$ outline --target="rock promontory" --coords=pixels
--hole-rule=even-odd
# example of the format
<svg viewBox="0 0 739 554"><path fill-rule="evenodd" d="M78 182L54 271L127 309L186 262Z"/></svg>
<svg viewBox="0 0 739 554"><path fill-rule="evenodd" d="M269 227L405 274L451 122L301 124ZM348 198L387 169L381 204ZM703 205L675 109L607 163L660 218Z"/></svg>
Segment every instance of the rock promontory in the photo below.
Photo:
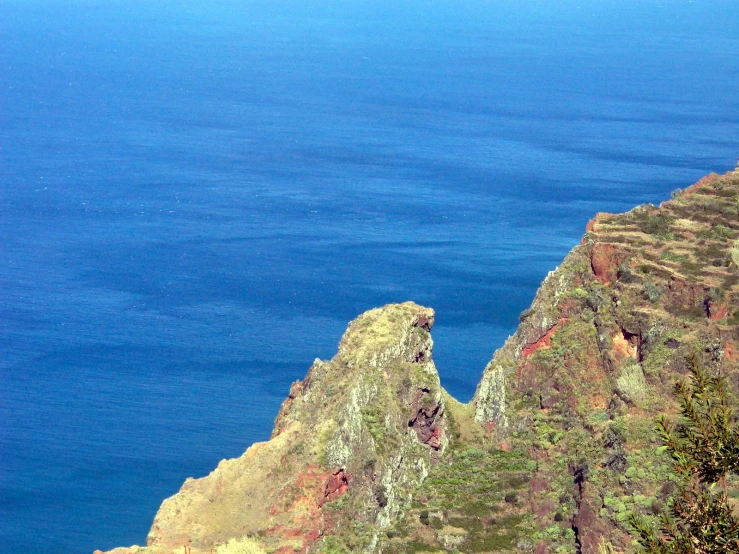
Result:
<svg viewBox="0 0 739 554"><path fill-rule="evenodd" d="M162 502L144 546L113 550L118 554L232 554L254 552L384 552L503 552L596 554L633 551L627 520L632 512L648 517L662 510L674 490L669 463L652 428L657 414L676 414L672 385L687 374L691 358L712 374L726 376L737 393L739 388L739 170L722 175L712 174L658 206L642 205L624 214L599 214L588 224L582 241L543 282L530 308L521 313L519 329L498 349L485 369L472 402L461 405L442 389L432 356L433 310L408 302L369 311L350 323L333 360L316 360L303 380L294 383L278 414L271 440L251 446L240 458L222 461L208 477L187 480L177 494Z"/></svg>

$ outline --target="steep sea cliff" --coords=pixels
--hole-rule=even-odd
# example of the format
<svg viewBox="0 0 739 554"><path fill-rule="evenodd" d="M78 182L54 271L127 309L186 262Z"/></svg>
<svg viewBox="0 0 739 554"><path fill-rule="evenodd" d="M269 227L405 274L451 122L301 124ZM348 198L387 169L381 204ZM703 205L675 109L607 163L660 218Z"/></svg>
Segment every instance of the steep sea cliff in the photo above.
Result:
<svg viewBox="0 0 739 554"><path fill-rule="evenodd" d="M652 430L655 414L675 412L671 386L687 372L687 356L695 357L712 372L727 376L735 387L739 373L739 170L721 176L712 174L657 207L645 204L621 215L599 214L589 223L583 239L542 284L530 308L521 314L520 326L488 363L472 402L460 404L442 389L432 356L434 311L412 303L394 304L366 312L350 324L331 361L316 360L303 380L294 383L277 417L271 440L251 446L240 458L222 461L208 477L187 480L177 495L165 500L156 516L145 547L115 548L114 553L359 552L571 552L630 551L631 543L625 522L627 514L656 512L670 494L669 468Z"/></svg>

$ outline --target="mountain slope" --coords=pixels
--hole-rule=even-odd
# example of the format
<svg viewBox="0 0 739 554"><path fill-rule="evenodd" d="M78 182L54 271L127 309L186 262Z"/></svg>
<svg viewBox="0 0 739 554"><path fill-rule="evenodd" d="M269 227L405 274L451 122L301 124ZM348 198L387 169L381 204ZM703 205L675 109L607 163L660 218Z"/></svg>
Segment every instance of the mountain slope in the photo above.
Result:
<svg viewBox="0 0 739 554"><path fill-rule="evenodd" d="M709 176L659 207L642 206L622 215L600 214L589 223L584 239L545 280L517 330L487 365L472 403L463 406L442 390L432 358L433 311L408 302L369 311L350 324L331 362L316 361L303 381L295 383L280 411L271 441L252 446L241 458L222 462L208 477L187 481L178 494L163 502L144 548L116 549L119 553L220 552L575 552L628 551L632 546L624 522L629 511L658 511L671 491L668 461L659 455L652 426L655 414L675 412L671 386L687 369L686 356L696 356L712 371L727 374L735 386L739 375L739 172Z"/></svg>
<svg viewBox="0 0 739 554"><path fill-rule="evenodd" d="M476 421L500 427L504 433L525 446L538 467L529 486L532 512L536 515L538 528L545 529L546 550L575 545L584 552L596 552L599 546L610 542L621 551L631 545L623 524L629 510L647 511L660 508L670 490L667 461L659 457L652 428L655 414L673 412L672 386L687 370L686 356L694 355L710 368L732 376L735 385L739 364L739 275L737 251L739 232L739 171L722 176L712 174L659 207L642 206L622 215L599 214L589 223L585 237L558 269L547 276L530 309L523 313L518 331L495 355L485 371L474 400ZM499 401L505 395L505 410Z"/></svg>

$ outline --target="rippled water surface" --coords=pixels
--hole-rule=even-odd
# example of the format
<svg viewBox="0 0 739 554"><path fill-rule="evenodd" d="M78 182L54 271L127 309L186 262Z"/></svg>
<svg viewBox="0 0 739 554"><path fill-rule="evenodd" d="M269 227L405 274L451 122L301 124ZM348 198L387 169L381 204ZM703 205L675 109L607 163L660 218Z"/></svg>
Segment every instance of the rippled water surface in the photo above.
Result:
<svg viewBox="0 0 739 554"><path fill-rule="evenodd" d="M316 357L330 358L348 321L369 307L410 299L437 309L435 358L445 387L462 400L470 399L484 365L513 329L540 282L581 237L586 221L597 211L622 211L642 202L658 202L708 172L733 169L739 152L739 5L735 1L491 1L285 1L2 0L0 18L0 551L32 554L77 553L144 541L157 506L189 476L204 476L221 458L238 456L254 441L267 439L281 399Z"/></svg>

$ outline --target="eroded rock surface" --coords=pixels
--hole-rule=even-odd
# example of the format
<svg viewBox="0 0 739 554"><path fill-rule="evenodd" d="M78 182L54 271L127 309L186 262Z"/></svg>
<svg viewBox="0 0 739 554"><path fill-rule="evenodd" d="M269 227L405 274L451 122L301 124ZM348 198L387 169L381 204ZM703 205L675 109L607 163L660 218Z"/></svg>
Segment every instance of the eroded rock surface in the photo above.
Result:
<svg viewBox="0 0 739 554"><path fill-rule="evenodd" d="M330 362L316 360L303 381L294 383L279 412L271 441L252 445L241 458L222 461L208 477L187 480L178 493L163 502L147 538L146 553L175 552L187 546L193 554L208 552L235 537L250 536L271 550L307 551L330 534L351 550L372 548L378 536L410 503L413 490L427 477L433 458L442 453L447 442L444 414L444 399L432 357L433 311L409 302L368 311L350 324L339 345L339 352ZM332 507L341 500L342 510Z"/></svg>

